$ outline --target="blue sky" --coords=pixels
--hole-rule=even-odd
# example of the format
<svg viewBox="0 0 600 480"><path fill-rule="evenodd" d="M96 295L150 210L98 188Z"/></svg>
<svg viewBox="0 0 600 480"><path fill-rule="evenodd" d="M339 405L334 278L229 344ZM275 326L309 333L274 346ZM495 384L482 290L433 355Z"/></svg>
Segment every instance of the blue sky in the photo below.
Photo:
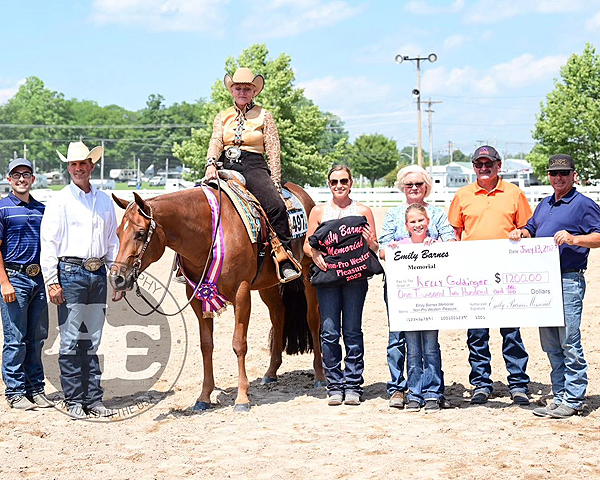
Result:
<svg viewBox="0 0 600 480"><path fill-rule="evenodd" d="M96 100L101 106L114 103L130 109L142 109L150 93L164 94L167 104L209 97L212 84L223 77L225 58L238 55L252 43L265 43L274 59L282 53L290 54L298 86L323 109L341 116L352 138L364 133L381 133L398 141L399 148L417 141L417 110L411 92L417 82L417 68L412 62L394 63L397 53L414 57L437 53L436 63L422 62L422 98L444 102L433 107L434 150L448 149L448 141L469 155L481 141L495 144L504 155L532 148L531 133L539 107L570 54L582 52L586 42L600 47L600 0L458 0L454 1L314 0L263 0L259 3L234 0L134 0L28 1L0 0L0 103L7 101L27 76L39 76L47 87L74 98ZM427 115L423 113L423 146L428 149Z"/></svg>

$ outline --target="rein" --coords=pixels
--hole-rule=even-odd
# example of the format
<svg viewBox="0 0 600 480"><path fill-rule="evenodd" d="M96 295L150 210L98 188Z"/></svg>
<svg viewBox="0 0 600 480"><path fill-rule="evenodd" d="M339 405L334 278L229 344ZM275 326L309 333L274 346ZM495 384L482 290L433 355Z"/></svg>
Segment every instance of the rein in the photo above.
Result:
<svg viewBox="0 0 600 480"><path fill-rule="evenodd" d="M150 221L150 226L144 244L133 265L133 274L136 290L136 295L142 299L151 309L148 313L142 313L135 308L124 295L125 300L134 312L141 316L149 316L157 311L160 307L167 295L174 271L176 270L177 260L177 253L174 254L173 262L167 283L165 287L165 291L156 306L153 306L143 294L137 281L140 274L140 270L142 258L150 242L152 235L156 228L156 224L154 220L152 208L149 204L150 213L148 216L142 209L139 209L141 215ZM217 236L213 234L211 244L205 265L199 281L196 286L190 298L188 298L184 306L174 313L161 313L166 316L174 316L179 314L192 303L206 276L209 267L211 255ZM218 204L219 206L219 212L215 228L217 232L221 221L222 203L222 192L220 184L220 179L217 179L217 188L219 196Z"/></svg>

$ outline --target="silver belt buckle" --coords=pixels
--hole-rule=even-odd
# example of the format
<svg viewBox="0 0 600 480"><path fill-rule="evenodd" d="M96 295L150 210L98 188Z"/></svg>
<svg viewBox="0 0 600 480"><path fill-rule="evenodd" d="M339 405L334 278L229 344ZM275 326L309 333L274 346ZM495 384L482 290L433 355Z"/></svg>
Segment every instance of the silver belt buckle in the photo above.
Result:
<svg viewBox="0 0 600 480"><path fill-rule="evenodd" d="M39 264L31 264L26 267L25 272L29 277L33 277L37 276L40 272L41 268Z"/></svg>
<svg viewBox="0 0 600 480"><path fill-rule="evenodd" d="M91 258L86 259L83 265L85 269L91 272L94 272L98 270L102 266L104 262L102 258L93 257Z"/></svg>
<svg viewBox="0 0 600 480"><path fill-rule="evenodd" d="M239 158L241 157L241 150L240 148L236 146L232 146L225 151L225 155L228 160L233 163L238 163L240 162Z"/></svg>

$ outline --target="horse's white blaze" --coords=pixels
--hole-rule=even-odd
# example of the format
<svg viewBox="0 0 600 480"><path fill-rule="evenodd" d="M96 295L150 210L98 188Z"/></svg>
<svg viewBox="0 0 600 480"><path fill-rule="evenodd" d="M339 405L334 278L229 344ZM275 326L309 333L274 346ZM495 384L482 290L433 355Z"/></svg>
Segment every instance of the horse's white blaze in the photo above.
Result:
<svg viewBox="0 0 600 480"><path fill-rule="evenodd" d="M128 219L124 225L123 229L124 231L127 230L127 229L129 225L129 221Z"/></svg>

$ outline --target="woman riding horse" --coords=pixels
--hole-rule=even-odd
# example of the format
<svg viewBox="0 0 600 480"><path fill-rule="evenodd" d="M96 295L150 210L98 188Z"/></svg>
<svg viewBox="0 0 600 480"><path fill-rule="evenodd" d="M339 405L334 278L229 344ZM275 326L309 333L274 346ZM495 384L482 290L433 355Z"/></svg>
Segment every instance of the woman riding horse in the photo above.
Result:
<svg viewBox="0 0 600 480"><path fill-rule="evenodd" d="M218 114L214 121L212 134L207 154L206 173L206 180L217 178L217 168L222 167L240 172L246 180L246 187L260 202L283 247L277 251L277 246L273 245L279 265L279 277L282 284L300 277L300 270L292 263L291 242L292 238L289 226L285 204L281 196L281 168L279 135L273 118L270 112L254 103L254 99L264 88L264 78L260 75L255 76L249 68L239 68L232 77L226 74L223 82L234 99L234 105ZM263 156L264 152L268 156L268 167Z"/></svg>

